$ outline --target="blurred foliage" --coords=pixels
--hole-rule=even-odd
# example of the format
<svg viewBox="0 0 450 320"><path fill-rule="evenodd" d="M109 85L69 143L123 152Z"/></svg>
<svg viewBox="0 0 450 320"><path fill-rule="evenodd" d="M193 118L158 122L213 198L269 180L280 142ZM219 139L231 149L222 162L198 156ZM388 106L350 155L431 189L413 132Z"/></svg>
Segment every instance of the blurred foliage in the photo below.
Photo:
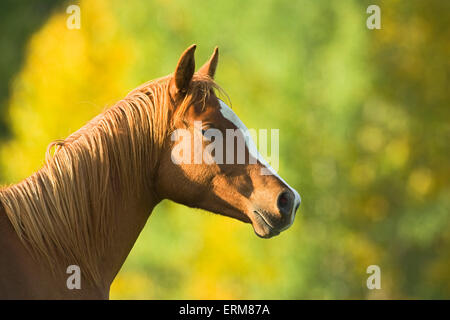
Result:
<svg viewBox="0 0 450 320"><path fill-rule="evenodd" d="M425 1L309 1L267 0L235 1L125 1L88 0L80 2L82 19L80 31L67 29L64 2L40 28L36 27L25 51L26 60L11 82L8 97L2 88L0 99L7 101L8 124L13 137L1 146L1 177L5 183L15 182L40 168L48 142L67 136L142 82L171 73L180 54L189 44L198 43L197 64L205 62L215 45L220 45L221 55L216 80L230 95L234 109L249 128L280 128L280 174L301 193L303 201L293 228L268 241L257 238L249 226L227 218L206 214L166 201L157 207L112 287L111 298L167 299L196 298L294 299L306 298L450 298L450 170L448 141L450 137L449 91L450 51L448 21L450 2L437 0ZM381 6L382 30L367 30L366 7L374 2ZM27 10L0 11L8 20L8 30L14 30L29 18L29 6ZM8 47L10 55L22 55L23 34L7 34L7 41L2 37L2 48ZM382 290L368 290L366 268L372 264L380 265ZM1 73L1 84L9 83L13 68Z"/></svg>
<svg viewBox="0 0 450 320"><path fill-rule="evenodd" d="M3 30L0 34L0 50L1 54L0 65L0 142L10 135L8 129L5 119L5 115L9 86L9 81L14 74L19 71L23 58L25 52L24 48L30 34L36 30L47 18L52 9L62 2L61 0L24 1L20 0L3 0L0 6L0 30Z"/></svg>

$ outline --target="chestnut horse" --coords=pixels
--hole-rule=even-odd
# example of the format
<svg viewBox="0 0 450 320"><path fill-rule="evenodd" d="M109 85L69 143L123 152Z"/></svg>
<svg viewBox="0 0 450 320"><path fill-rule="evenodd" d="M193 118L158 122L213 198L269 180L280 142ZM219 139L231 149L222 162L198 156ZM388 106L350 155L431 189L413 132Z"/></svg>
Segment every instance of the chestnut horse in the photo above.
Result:
<svg viewBox="0 0 450 320"><path fill-rule="evenodd" d="M218 61L217 47L209 60L195 73L194 53L196 46L192 45L181 56L173 74L147 83L135 89L124 98L64 140L50 144L43 167L20 183L2 188L0 194L0 299L108 299L110 285L124 262L154 207L164 198L191 207L200 208L252 224L255 233L262 238L272 237L292 224L301 199L298 193L276 174L261 174L263 169L272 170L256 151L250 141L245 139L246 163L196 162L192 164L174 161L173 150L176 144L171 133L180 129L192 133L192 139L212 128L224 133L229 129L245 131L245 127L236 115L216 94L220 89L213 79ZM81 279L75 287L69 285L68 277L72 275L68 266L77 266ZM199 131L192 123L202 121L204 125ZM203 140L201 150L206 148L208 138ZM223 153L233 152L224 147Z"/></svg>

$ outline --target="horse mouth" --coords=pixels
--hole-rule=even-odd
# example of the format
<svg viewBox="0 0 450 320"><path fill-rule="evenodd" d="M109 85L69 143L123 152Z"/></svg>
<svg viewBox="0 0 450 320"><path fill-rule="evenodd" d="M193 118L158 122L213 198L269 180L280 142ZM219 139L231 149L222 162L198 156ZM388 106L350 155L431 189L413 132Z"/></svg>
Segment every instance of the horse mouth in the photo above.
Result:
<svg viewBox="0 0 450 320"><path fill-rule="evenodd" d="M263 212L256 210L253 211L255 217L255 221L253 223L253 227L255 232L258 237L263 238L270 238L279 234L280 232L273 225L270 221L264 214Z"/></svg>

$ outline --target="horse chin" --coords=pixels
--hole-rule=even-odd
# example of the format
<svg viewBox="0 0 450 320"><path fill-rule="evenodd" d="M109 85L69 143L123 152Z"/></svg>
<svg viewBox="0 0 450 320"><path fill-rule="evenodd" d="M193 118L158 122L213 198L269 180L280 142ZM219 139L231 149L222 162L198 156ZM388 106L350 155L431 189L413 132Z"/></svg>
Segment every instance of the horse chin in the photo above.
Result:
<svg viewBox="0 0 450 320"><path fill-rule="evenodd" d="M279 235L280 231L276 230L264 217L262 214L257 211L254 211L253 213L252 226L256 235L261 238L268 239L273 237Z"/></svg>

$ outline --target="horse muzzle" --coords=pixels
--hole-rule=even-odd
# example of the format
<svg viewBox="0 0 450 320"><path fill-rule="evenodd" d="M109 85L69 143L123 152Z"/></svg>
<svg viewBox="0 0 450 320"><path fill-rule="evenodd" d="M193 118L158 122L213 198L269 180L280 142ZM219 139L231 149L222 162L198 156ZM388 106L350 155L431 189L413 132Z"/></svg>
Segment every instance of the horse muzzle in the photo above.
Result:
<svg viewBox="0 0 450 320"><path fill-rule="evenodd" d="M251 215L252 225L256 234L262 238L270 238L289 228L293 224L297 210L298 210L301 200L299 194L293 189L284 189L276 197L276 206L270 206L269 210L256 206L255 207Z"/></svg>

